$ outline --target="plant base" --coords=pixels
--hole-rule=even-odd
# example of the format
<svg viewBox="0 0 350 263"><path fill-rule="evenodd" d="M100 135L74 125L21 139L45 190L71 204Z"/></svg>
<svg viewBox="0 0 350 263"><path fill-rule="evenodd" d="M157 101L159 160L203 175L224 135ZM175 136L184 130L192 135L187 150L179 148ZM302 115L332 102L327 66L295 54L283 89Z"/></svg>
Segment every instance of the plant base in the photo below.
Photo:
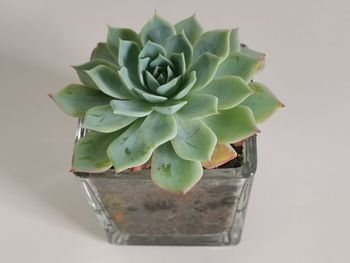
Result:
<svg viewBox="0 0 350 263"><path fill-rule="evenodd" d="M116 244L131 245L208 245L212 246L235 245L240 241L249 195L253 180L256 167L256 141L255 136L248 139L244 146L244 166L237 168L230 168L205 170L202 178L195 187L185 194L176 194L168 192L156 186L152 181L149 174L149 170L134 172L126 172L115 175L112 170L102 174L90 174L78 173L77 177L88 199L108 237L109 242Z"/></svg>

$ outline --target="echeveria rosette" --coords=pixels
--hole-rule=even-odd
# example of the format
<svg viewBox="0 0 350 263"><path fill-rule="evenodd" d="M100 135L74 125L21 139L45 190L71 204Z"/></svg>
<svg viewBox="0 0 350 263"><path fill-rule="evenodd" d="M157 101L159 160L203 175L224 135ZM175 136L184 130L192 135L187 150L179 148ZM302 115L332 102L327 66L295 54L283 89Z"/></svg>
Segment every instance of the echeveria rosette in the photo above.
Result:
<svg viewBox="0 0 350 263"><path fill-rule="evenodd" d="M90 131L75 144L72 170L79 172L102 172L114 167L117 172L129 169L137 170L151 166L151 176L155 183L161 187L173 192L185 192L192 188L202 175L203 167L212 168L232 159L236 154L230 144L240 141L258 132L256 124L268 118L281 104L265 85L251 81L252 77L264 64L264 55L240 45L237 30L216 30L204 32L194 16L181 21L174 26L156 14L142 29L139 34L130 29L109 27L108 35L106 43L99 43L88 62L75 68L82 83L68 86L52 97L66 113L83 119L83 127Z"/></svg>

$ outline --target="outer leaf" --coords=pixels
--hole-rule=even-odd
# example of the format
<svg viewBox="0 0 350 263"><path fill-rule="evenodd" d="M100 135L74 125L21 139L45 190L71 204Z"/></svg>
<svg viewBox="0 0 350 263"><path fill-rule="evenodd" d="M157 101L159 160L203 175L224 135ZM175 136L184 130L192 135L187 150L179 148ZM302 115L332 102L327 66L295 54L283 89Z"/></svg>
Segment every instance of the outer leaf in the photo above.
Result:
<svg viewBox="0 0 350 263"><path fill-rule="evenodd" d="M206 94L201 94L199 95L190 95L183 98L188 102L181 110L180 109L177 113L180 117L191 120L195 119L199 119L205 117L213 115L218 114L217 107L218 103L218 99L214 96Z"/></svg>
<svg viewBox="0 0 350 263"><path fill-rule="evenodd" d="M228 30L212 30L214 31L209 31L204 33L197 41L194 45L193 48L193 52L192 63L195 63L199 57L203 54L208 52L209 53L215 55L219 57L224 58L229 54L230 48L230 31Z"/></svg>
<svg viewBox="0 0 350 263"><path fill-rule="evenodd" d="M154 59L160 55L160 54L164 56L166 55L166 53L165 48L160 45L149 40L141 51L139 55L139 58L143 58L148 57L152 59Z"/></svg>
<svg viewBox="0 0 350 263"><path fill-rule="evenodd" d="M230 51L229 53L239 52L241 49L241 47L238 35L238 28L231 30L230 35Z"/></svg>
<svg viewBox="0 0 350 263"><path fill-rule="evenodd" d="M224 77L219 77L211 81L207 86L197 92L200 94L209 94L214 96L218 98L218 109L222 110L231 108L239 104L250 95L254 92L249 87L244 81L244 80L237 76L222 76Z"/></svg>
<svg viewBox="0 0 350 263"><path fill-rule="evenodd" d="M128 130L119 137L108 147L107 154L112 161L117 171L121 171L132 167L144 164L151 156L155 148L164 143L172 139L176 134L176 124L173 116L160 114L152 112L141 124L137 122L131 126Z"/></svg>
<svg viewBox="0 0 350 263"><path fill-rule="evenodd" d="M133 72L134 75L137 76L138 66L138 57L140 50L138 46L135 42L130 41L120 40L120 42L118 60L120 66L124 66L129 69L129 71Z"/></svg>
<svg viewBox="0 0 350 263"><path fill-rule="evenodd" d="M167 52L168 56L175 53L183 53L185 58L186 64L189 65L193 52L193 50L190 42L187 38L184 32L179 33L179 34L168 39L165 45L165 48Z"/></svg>
<svg viewBox="0 0 350 263"><path fill-rule="evenodd" d="M153 109L157 112L163 114L169 114L171 115L175 113L181 109L185 104L186 106L187 101L178 101L180 100L174 101L169 101L169 100L164 103L156 105L158 106L153 106Z"/></svg>
<svg viewBox="0 0 350 263"><path fill-rule="evenodd" d="M175 35L175 30L174 28L169 22L162 18L157 15L154 15L150 21L143 27L140 33L140 38L143 44L146 44L149 40L159 44L164 45L166 40L170 37L174 35Z"/></svg>
<svg viewBox="0 0 350 263"><path fill-rule="evenodd" d="M180 118L176 118L177 126L177 135L171 142L176 153L180 158L187 160L197 161L201 161L210 160L214 150L217 140L216 136L210 128L206 124L199 120L189 120Z"/></svg>
<svg viewBox="0 0 350 263"><path fill-rule="evenodd" d="M205 53L199 58L197 60L188 70L188 72L190 72L195 71L197 80L193 88L192 87L192 91L198 90L202 88L208 84L212 79L216 72L219 66L220 60L220 58L216 56L209 53Z"/></svg>
<svg viewBox="0 0 350 263"><path fill-rule="evenodd" d="M136 120L138 118L114 114L112 109L110 105L106 105L102 106L97 106L92 108L86 112L82 127L105 133L110 133L121 129L125 127Z"/></svg>
<svg viewBox="0 0 350 263"><path fill-rule="evenodd" d="M152 106L151 104L142 101L132 100L111 100L110 104L113 110L113 113L119 115L123 115L133 117L143 117L148 115L153 111Z"/></svg>
<svg viewBox="0 0 350 263"><path fill-rule="evenodd" d="M196 73L197 72L193 71L192 72L183 78L182 79L181 87L179 92L172 98L176 99L180 99L186 96L190 91L193 87L196 82Z"/></svg>
<svg viewBox="0 0 350 263"><path fill-rule="evenodd" d="M98 89L98 88L92 79L87 75L86 71L87 71L100 65L104 65L109 67L114 70L119 70L119 66L117 66L111 63L106 60L102 59L94 59L84 64L76 66L73 66L73 67L76 71L78 75L80 80L85 86L94 88Z"/></svg>
<svg viewBox="0 0 350 263"><path fill-rule="evenodd" d="M253 113L251 111L248 107L242 105L226 110L222 111L217 115L206 117L203 121L213 130L217 137L219 143L234 143L246 138L258 132L258 130L255 124Z"/></svg>
<svg viewBox="0 0 350 263"><path fill-rule="evenodd" d="M124 130L122 130L108 134L91 131L77 142L74 147L74 151L72 163L72 170L75 172L79 172L94 173L103 172L111 168L112 164L107 155L107 149L110 143L118 137Z"/></svg>
<svg viewBox="0 0 350 263"><path fill-rule="evenodd" d="M242 105L248 106L252 111L255 119L257 123L261 123L267 119L279 108L284 107L284 106L273 94L266 86L260 83L253 82L249 84L249 85L254 92L252 95L242 102Z"/></svg>
<svg viewBox="0 0 350 263"><path fill-rule="evenodd" d="M197 39L202 35L203 31L202 27L197 20L194 14L193 16L192 16L181 21L176 24L175 27L176 31L178 34L184 31L185 34L189 40L191 44L194 44Z"/></svg>
<svg viewBox="0 0 350 263"><path fill-rule="evenodd" d="M246 54L254 58L259 59L263 59L267 56L265 54L254 50L249 48L245 45L241 47L241 52Z"/></svg>
<svg viewBox="0 0 350 263"><path fill-rule="evenodd" d="M229 55L226 59L220 66L215 76L235 75L239 76L247 82L251 81L252 78L259 68L264 63L263 59L256 58L252 57L251 56L241 52L237 52L239 53L233 53Z"/></svg>
<svg viewBox="0 0 350 263"><path fill-rule="evenodd" d="M133 29L124 28L120 28L110 27L109 25L108 30L107 41L106 43L107 47L110 52L114 57L118 58L119 48L120 43L119 40L128 40L137 43L141 49L142 45L137 33L132 30Z"/></svg>
<svg viewBox="0 0 350 263"><path fill-rule="evenodd" d="M100 90L106 94L115 98L122 99L131 99L135 97L130 93L133 91L128 91L124 86L120 80L118 73L108 67L103 65L100 65L92 69L86 71L87 75L93 80L95 84Z"/></svg>
<svg viewBox="0 0 350 263"><path fill-rule="evenodd" d="M107 47L106 43L98 43L97 47L93 50L93 52L91 56L91 60L98 59L102 59L112 63L116 65L118 65L118 62L116 58L111 54L107 48Z"/></svg>
<svg viewBox="0 0 350 263"><path fill-rule="evenodd" d="M172 147L171 143L166 143L157 148L154 153L152 158L151 171L151 175L152 179L157 185L166 190L173 192L180 192L185 193L191 189L200 179L203 172L202 167L200 162L196 161L190 161L182 159L176 154Z"/></svg>
<svg viewBox="0 0 350 263"><path fill-rule="evenodd" d="M203 167L207 169L212 169L214 168L222 165L237 157L237 154L230 144L217 144L213 153L210 160L208 161L202 162Z"/></svg>
<svg viewBox="0 0 350 263"><path fill-rule="evenodd" d="M72 116L77 117L83 117L86 111L91 108L95 106L108 104L112 98L95 89L86 87L82 85L75 84L71 84L63 89L58 93L54 95L49 95L65 113Z"/></svg>

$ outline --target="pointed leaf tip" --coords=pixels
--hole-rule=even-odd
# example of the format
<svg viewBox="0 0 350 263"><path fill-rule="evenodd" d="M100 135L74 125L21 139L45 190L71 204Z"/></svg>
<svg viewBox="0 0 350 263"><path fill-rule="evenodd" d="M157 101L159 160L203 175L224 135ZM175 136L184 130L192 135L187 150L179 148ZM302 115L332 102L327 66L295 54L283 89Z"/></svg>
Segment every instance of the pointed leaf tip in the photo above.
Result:
<svg viewBox="0 0 350 263"><path fill-rule="evenodd" d="M217 115L210 116L205 118L204 121L214 132L217 136L218 142L223 143L234 143L241 140L246 138L256 133L258 129L257 128L252 111L246 106L239 105L235 107L227 110L219 111L221 112Z"/></svg>
<svg viewBox="0 0 350 263"><path fill-rule="evenodd" d="M168 38L174 35L175 35L175 29L172 24L171 25L168 21L161 17L156 14L144 25L144 26L141 30L140 34L140 38L143 44L146 44L148 40L150 40L159 44L163 45Z"/></svg>
<svg viewBox="0 0 350 263"><path fill-rule="evenodd" d="M280 102L276 96L268 89L268 87L261 83L251 82L249 85L254 93L244 100L241 104L249 107L252 111L255 119L257 123L263 122L269 118L278 109L284 107L284 104Z"/></svg>
<svg viewBox="0 0 350 263"><path fill-rule="evenodd" d="M109 103L111 98L103 93L101 91L78 84L72 84L67 86L56 94L49 94L49 97L67 114L74 117L84 117L86 111L95 106L103 105Z"/></svg>
<svg viewBox="0 0 350 263"><path fill-rule="evenodd" d="M176 32L179 33L182 31L184 31L191 44L193 45L196 41L203 33L203 29L199 22L198 21L195 14L193 14L193 15L189 17L182 20L175 25Z"/></svg>

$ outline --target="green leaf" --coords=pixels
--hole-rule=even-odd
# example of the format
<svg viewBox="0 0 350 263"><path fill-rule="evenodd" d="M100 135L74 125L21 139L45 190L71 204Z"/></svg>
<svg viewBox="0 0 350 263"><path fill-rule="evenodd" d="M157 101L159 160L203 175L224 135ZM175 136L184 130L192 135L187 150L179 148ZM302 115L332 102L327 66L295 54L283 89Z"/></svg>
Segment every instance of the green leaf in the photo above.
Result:
<svg viewBox="0 0 350 263"><path fill-rule="evenodd" d="M176 31L178 34L184 32L191 44L194 44L197 39L202 35L203 31L202 27L197 20L194 14L192 16L181 21L176 24L175 27Z"/></svg>
<svg viewBox="0 0 350 263"><path fill-rule="evenodd" d="M193 71L191 73L186 75L183 79L182 77L182 82L180 85L180 91L172 98L176 99L180 99L186 96L190 91L193 87L196 82L196 73L197 72Z"/></svg>
<svg viewBox="0 0 350 263"><path fill-rule="evenodd" d="M239 105L233 108L226 110L220 111L219 115L215 115L204 118L203 120L212 130L216 135L219 143L234 143L246 138L258 132L258 130L255 124L253 113L251 111L248 107Z"/></svg>
<svg viewBox="0 0 350 263"><path fill-rule="evenodd" d="M165 97L157 95L147 92L147 91L135 88L135 92L142 98L151 103L159 103L163 102L167 100L167 97Z"/></svg>
<svg viewBox="0 0 350 263"><path fill-rule="evenodd" d="M116 139L124 130L119 130L119 131L111 133L106 134L93 131L88 132L84 137L77 141L74 147L74 151L72 163L72 171L77 172L94 173L98 173L106 171L112 167L112 163L109 159L107 155L107 149L110 143Z"/></svg>
<svg viewBox="0 0 350 263"><path fill-rule="evenodd" d="M209 53L221 58L225 58L229 53L230 49L230 31L228 30L212 30L214 31L209 31L204 33L196 42L193 47L193 52L192 63L195 63L199 57L203 54L208 52Z"/></svg>
<svg viewBox="0 0 350 263"><path fill-rule="evenodd" d="M98 89L98 88L94 82L88 75L86 72L87 71L100 65L104 65L114 70L119 70L119 66L117 66L111 63L106 60L100 59L95 59L88 62L77 66L73 66L73 67L76 71L80 80L85 86Z"/></svg>
<svg viewBox="0 0 350 263"><path fill-rule="evenodd" d="M174 65L171 61L161 54L159 54L159 56L157 58L150 62L149 66L152 68L157 66L161 67L165 67L169 65L172 67L174 67Z"/></svg>
<svg viewBox="0 0 350 263"><path fill-rule="evenodd" d="M106 43L98 43L97 47L93 50L93 52L91 56L91 60L100 59L105 60L112 63L116 65L118 65L118 62L116 58L111 54L107 48L107 47Z"/></svg>
<svg viewBox="0 0 350 263"><path fill-rule="evenodd" d="M91 108L95 106L108 104L112 98L95 89L86 87L82 85L76 84L71 84L63 89L55 95L49 95L65 113L72 116L77 117L83 117L86 111Z"/></svg>
<svg viewBox="0 0 350 263"><path fill-rule="evenodd" d="M163 73L161 73L157 76L156 80L157 78L158 83L163 84L166 82L166 78Z"/></svg>
<svg viewBox="0 0 350 263"><path fill-rule="evenodd" d="M167 80L168 82L174 78L174 74L172 70L168 64L167 69Z"/></svg>
<svg viewBox="0 0 350 263"><path fill-rule="evenodd" d="M173 116L160 114L154 112L149 115L146 118L143 122L139 121L134 124L125 132L120 136L108 147L107 154L112 161L115 167L117 172L136 166L143 164L150 158L154 150L160 145L174 138L176 134L176 124Z"/></svg>
<svg viewBox="0 0 350 263"><path fill-rule="evenodd" d="M138 65L138 69L139 79L141 83L144 87L145 84L144 79L144 73L149 64L149 63L151 59L152 58L147 57L145 58L139 59Z"/></svg>
<svg viewBox="0 0 350 263"><path fill-rule="evenodd" d="M167 99L166 97L160 96L150 93L145 90L141 89L143 88L139 82L131 75L130 74L127 68L123 67L119 72L119 76L120 76L123 83L129 89L135 92L139 97L144 99L152 103L157 103L166 101Z"/></svg>
<svg viewBox="0 0 350 263"><path fill-rule="evenodd" d="M174 28L169 22L162 18L157 15L154 15L146 24L142 29L140 33L140 38L143 44L146 44L149 40L156 43L163 45L168 38L174 35L175 35L175 30Z"/></svg>
<svg viewBox="0 0 350 263"><path fill-rule="evenodd" d="M149 40L141 51L139 55L139 58L144 58L148 57L152 59L154 59L160 55L160 54L164 56L166 55L166 53L165 48L160 45Z"/></svg>
<svg viewBox="0 0 350 263"><path fill-rule="evenodd" d="M155 184L168 191L175 192L180 192L185 193L191 189L200 179L203 173L203 170L200 162L196 161L190 161L182 159L176 154L172 147L171 143L167 143L162 145L155 150L152 158L151 169L151 177Z"/></svg>
<svg viewBox="0 0 350 263"><path fill-rule="evenodd" d="M147 87L153 92L157 91L155 90L161 85L158 82L150 72L146 71L145 74Z"/></svg>
<svg viewBox="0 0 350 263"><path fill-rule="evenodd" d="M200 94L209 94L214 96L218 98L218 109L221 110L228 109L238 105L239 104L250 95L253 93L249 86L244 81L244 80L237 76L224 76L213 79L207 86L197 92Z"/></svg>
<svg viewBox="0 0 350 263"><path fill-rule="evenodd" d="M190 72L195 71L197 80L193 88L192 87L192 91L198 90L202 88L208 84L211 81L217 70L221 59L218 57L212 54L208 53L204 53L188 70L188 72Z"/></svg>
<svg viewBox="0 0 350 263"><path fill-rule="evenodd" d="M175 101L169 100L165 102L156 106L153 106L153 109L157 112L163 114L169 114L171 115L175 113L181 109L185 104L186 106L187 101L181 101L177 100Z"/></svg>
<svg viewBox="0 0 350 263"><path fill-rule="evenodd" d="M257 66L257 71L259 71L263 69L265 65L265 59L266 55L265 54L254 50L249 48L246 46L245 46L241 48L241 52L259 61L258 68Z"/></svg>
<svg viewBox="0 0 350 263"><path fill-rule="evenodd" d="M178 117L176 118L177 128L177 134L175 138L171 142L176 153L179 157L186 160L199 161L203 161L210 160L214 150L217 140L217 139L213 131L204 123L200 120L193 120L183 119Z"/></svg>
<svg viewBox="0 0 350 263"><path fill-rule="evenodd" d="M114 114L112 109L110 105L104 105L102 106L97 106L90 109L86 112L85 116L82 127L104 133L110 133L121 129L125 127L136 120L138 118Z"/></svg>
<svg viewBox="0 0 350 263"><path fill-rule="evenodd" d="M152 105L146 102L135 100L111 100L110 104L113 110L113 113L119 115L117 114L133 117L143 117L148 115L153 111L152 109Z"/></svg>
<svg viewBox="0 0 350 263"><path fill-rule="evenodd" d="M240 77L246 81L247 82L251 81L252 78L262 64L264 59L260 59L252 57L251 56L241 52L237 52L229 55L223 63L222 63L217 71L216 76L236 75Z"/></svg>
<svg viewBox="0 0 350 263"><path fill-rule="evenodd" d="M249 56L259 60L264 60L266 55L265 54L254 50L249 48L246 46L245 46L241 48L241 52L246 54L249 55Z"/></svg>
<svg viewBox="0 0 350 263"><path fill-rule="evenodd" d="M135 75L135 78L137 76L138 66L138 57L140 50L138 46L135 42L130 41L120 40L119 51L118 61L120 66L125 66L131 72Z"/></svg>
<svg viewBox="0 0 350 263"><path fill-rule="evenodd" d="M172 96L177 90L178 89L178 85L181 80L181 78L183 77L179 76L175 78L174 78L170 81L162 85L157 88L156 89L156 93L160 95L162 95L168 97Z"/></svg>
<svg viewBox="0 0 350 263"><path fill-rule="evenodd" d="M205 117L213 115L218 114L217 108L218 104L218 100L217 97L211 95L205 94L201 94L197 95L190 95L183 98L188 102L182 109L177 112L177 114L183 118L191 120L195 119L199 119Z"/></svg>
<svg viewBox="0 0 350 263"><path fill-rule="evenodd" d="M191 44L187 38L184 32L179 33L179 34L168 39L165 45L165 48L167 52L168 56L175 53L183 53L187 65L189 65L193 52L193 50Z"/></svg>
<svg viewBox="0 0 350 263"><path fill-rule="evenodd" d="M123 28L117 28L108 26L108 32L106 46L107 44L107 48L110 52L115 58L118 58L119 50L120 40L128 40L137 43L141 49L142 45L137 33L132 30L133 29Z"/></svg>
<svg viewBox="0 0 350 263"><path fill-rule="evenodd" d="M136 89L143 89L144 86L142 86L138 78L136 77L132 74L130 72L126 67L122 67L118 72L119 77L122 83L131 94L136 94L135 88Z"/></svg>
<svg viewBox="0 0 350 263"><path fill-rule="evenodd" d="M254 93L241 103L241 104L249 107L252 111L255 119L257 123L261 123L267 119L279 108L284 107L284 106L276 97L265 85L260 83L253 82L249 84Z"/></svg>
<svg viewBox="0 0 350 263"><path fill-rule="evenodd" d="M185 58L183 53L179 53L181 54L174 54L170 56L170 59L171 61L174 65L174 71L175 75L183 75L185 73L186 69L186 65Z"/></svg>
<svg viewBox="0 0 350 263"><path fill-rule="evenodd" d="M87 75L93 80L95 84L100 90L106 94L115 98L122 99L130 99L134 98L134 96L130 94L132 93L126 89L120 80L118 73L108 67L103 65L99 65L94 68L91 69L86 71Z"/></svg>
<svg viewBox="0 0 350 263"><path fill-rule="evenodd" d="M229 53L239 52L241 49L241 47L238 34L238 28L237 28L230 31L230 49Z"/></svg>

